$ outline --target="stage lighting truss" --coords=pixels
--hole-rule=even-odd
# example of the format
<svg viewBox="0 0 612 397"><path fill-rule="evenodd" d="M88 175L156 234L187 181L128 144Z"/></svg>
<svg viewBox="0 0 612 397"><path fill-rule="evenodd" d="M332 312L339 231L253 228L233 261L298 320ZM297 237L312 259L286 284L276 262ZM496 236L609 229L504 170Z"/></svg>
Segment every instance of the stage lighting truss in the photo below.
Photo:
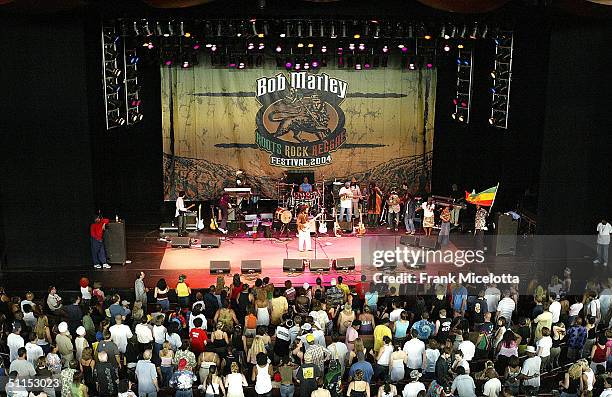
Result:
<svg viewBox="0 0 612 397"><path fill-rule="evenodd" d="M460 122L469 123L470 119L471 102L472 96L473 72L473 49L458 49L457 66L456 95L453 101L455 108L452 118Z"/></svg>
<svg viewBox="0 0 612 397"><path fill-rule="evenodd" d="M136 48L126 48L125 43L123 46L123 59L124 73L123 88L125 104L125 113L127 116L126 121L127 125L132 125L142 121L143 117L141 110L140 87L141 87L139 79L138 66L140 59Z"/></svg>
<svg viewBox="0 0 612 397"><path fill-rule="evenodd" d="M115 25L103 25L101 33L102 43L102 81L104 98L105 114L105 121L107 130L123 126L126 122L126 108L125 89L123 92L125 71L120 63L120 56L119 47L122 43Z"/></svg>
<svg viewBox="0 0 612 397"><path fill-rule="evenodd" d="M505 129L508 129L508 121L510 97L510 91L512 76L513 38L513 31L500 31L495 38L495 55L494 68L491 74L492 79L491 96L491 108L489 122L493 127Z"/></svg>

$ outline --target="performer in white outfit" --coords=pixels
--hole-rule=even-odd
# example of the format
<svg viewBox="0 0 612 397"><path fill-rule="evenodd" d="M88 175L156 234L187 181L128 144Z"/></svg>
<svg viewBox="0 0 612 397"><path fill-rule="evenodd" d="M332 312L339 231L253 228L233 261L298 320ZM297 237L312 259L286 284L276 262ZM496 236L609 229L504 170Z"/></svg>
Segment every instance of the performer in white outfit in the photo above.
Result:
<svg viewBox="0 0 612 397"><path fill-rule="evenodd" d="M299 250L300 252L304 251L304 243L306 246L306 250L310 251L312 250L309 224L308 213L308 206L301 206L300 210L296 220L298 233L299 243Z"/></svg>

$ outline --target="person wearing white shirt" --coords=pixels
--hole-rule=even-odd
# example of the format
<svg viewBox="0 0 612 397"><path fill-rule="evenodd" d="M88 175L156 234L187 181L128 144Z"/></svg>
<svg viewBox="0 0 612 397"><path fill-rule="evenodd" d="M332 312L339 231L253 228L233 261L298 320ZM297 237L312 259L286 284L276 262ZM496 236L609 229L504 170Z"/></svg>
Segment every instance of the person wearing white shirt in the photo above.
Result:
<svg viewBox="0 0 612 397"><path fill-rule="evenodd" d="M137 337L138 343L143 347L153 341L152 327L148 324L147 317L143 316L140 323L136 325L135 329L135 333Z"/></svg>
<svg viewBox="0 0 612 397"><path fill-rule="evenodd" d="M552 323L555 324L559 322L560 313L561 309L561 305L559 301L557 300L557 296L555 293L551 293L550 296L551 302L549 306L549 311L551 312L552 316Z"/></svg>
<svg viewBox="0 0 612 397"><path fill-rule="evenodd" d="M406 384L402 392L402 397L417 397L421 391L426 391L425 385L419 381L421 374L418 370L413 370L410 374L411 381Z"/></svg>
<svg viewBox="0 0 612 397"><path fill-rule="evenodd" d="M485 373L488 379L486 383L484 384L483 389L483 395L487 397L499 397L502 389L502 385L500 380L497 376L497 374L494 369L490 369Z"/></svg>
<svg viewBox="0 0 612 397"><path fill-rule="evenodd" d="M469 340L464 338L464 340L459 344L458 348L463 354L464 359L468 362L472 360L475 354L475 344Z"/></svg>
<svg viewBox="0 0 612 397"><path fill-rule="evenodd" d="M397 307L398 303L399 302L393 301L392 305L393 309L390 313L389 316L389 320L392 324L393 323L401 319L401 314L404 310L403 308L399 308Z"/></svg>
<svg viewBox="0 0 612 397"><path fill-rule="evenodd" d="M126 351L128 341L133 335L129 326L122 324L123 319L121 315L115 315L115 324L108 329L111 335L111 340L117 345L119 352L124 354Z"/></svg>
<svg viewBox="0 0 612 397"><path fill-rule="evenodd" d="M516 305L515 301L510 297L510 291L504 291L504 298L499 301L497 308L497 319L503 316L506 320L507 324L511 324L512 314L515 309Z"/></svg>
<svg viewBox="0 0 612 397"><path fill-rule="evenodd" d="M331 352L331 359L335 359L339 361L342 369L343 374L345 369L348 358L348 348L346 344L342 342L335 342L326 347Z"/></svg>
<svg viewBox="0 0 612 397"><path fill-rule="evenodd" d="M494 313L497 311L497 307L499 302L501 298L501 291L497 287L495 283L492 283L485 291L485 299L487 302L487 307L489 312Z"/></svg>
<svg viewBox="0 0 612 397"><path fill-rule="evenodd" d="M36 343L37 338L35 334L32 334L31 339L28 343L25 344L25 347L27 355L27 359L33 366L37 367L37 362L39 357L44 356L44 351L43 353L42 347L37 344Z"/></svg>
<svg viewBox="0 0 612 397"><path fill-rule="evenodd" d="M186 232L186 219L184 215L186 211L187 211L195 205L193 203L190 207L185 207L184 201L185 195L185 191L180 191L178 196L176 202L175 218L177 219L178 232L178 236L183 236Z"/></svg>
<svg viewBox="0 0 612 397"><path fill-rule="evenodd" d="M551 331L545 326L542 330L542 338L538 340L536 344L538 356L541 358L541 371L549 370L548 369L550 357L550 351L553 344L552 339L550 336Z"/></svg>
<svg viewBox="0 0 612 397"><path fill-rule="evenodd" d="M457 350L454 355L454 359L453 363L451 367L452 371L456 374L458 373L457 370L460 367L464 368L463 369L465 374L469 375L470 373L470 369L469 362L463 357L463 353L461 350Z"/></svg>
<svg viewBox="0 0 612 397"><path fill-rule="evenodd" d="M600 396L601 397L612 397L612 377L609 377L607 376L603 378L604 380L604 388L605 388Z"/></svg>
<svg viewBox="0 0 612 397"><path fill-rule="evenodd" d="M193 315L193 312L192 314L189 318L189 331L191 331L194 327L195 329L194 321L196 318L200 318L202 320L203 324L200 328L204 329L205 331L207 328L207 321L205 315L202 313L196 314L198 315Z"/></svg>
<svg viewBox="0 0 612 397"><path fill-rule="evenodd" d="M523 381L523 385L527 391L532 394L527 395L537 395L540 385L540 378L541 358L536 355L536 351L535 347L531 346L527 346L526 351L528 357L523 363L520 377Z"/></svg>
<svg viewBox="0 0 612 397"><path fill-rule="evenodd" d="M7 345L9 348L10 355L9 356L11 362L18 358L18 349L24 347L25 343L24 339L20 335L21 327L19 323L15 322L13 326L13 332L7 336Z"/></svg>
<svg viewBox="0 0 612 397"><path fill-rule="evenodd" d="M605 266L607 266L608 258L608 253L610 241L610 234L612 231L612 225L604 219L597 226L597 256L593 262L596 264L601 263Z"/></svg>
<svg viewBox="0 0 612 397"><path fill-rule="evenodd" d="M414 370L414 369L418 370L422 369L423 363L425 359L425 354L426 348L424 342L418 339L418 333L416 330L412 330L411 333L412 338L405 343L403 349L406 353L408 357L406 365L409 369Z"/></svg>
<svg viewBox="0 0 612 397"><path fill-rule="evenodd" d="M359 217L359 201L361 197L361 193L359 185L356 180L357 179L353 177L351 181L350 187L352 195L352 213L356 218Z"/></svg>
<svg viewBox="0 0 612 397"><path fill-rule="evenodd" d="M343 187L339 191L340 204L339 221L342 221L345 212L346 214L346 219L349 223L352 219L352 210L353 196L349 181L347 181Z"/></svg>

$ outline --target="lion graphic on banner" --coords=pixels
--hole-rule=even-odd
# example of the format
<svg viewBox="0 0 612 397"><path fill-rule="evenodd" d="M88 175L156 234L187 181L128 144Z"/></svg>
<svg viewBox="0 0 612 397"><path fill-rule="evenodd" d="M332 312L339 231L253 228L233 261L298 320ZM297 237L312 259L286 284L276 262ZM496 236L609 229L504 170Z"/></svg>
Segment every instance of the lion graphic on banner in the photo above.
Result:
<svg viewBox="0 0 612 397"><path fill-rule="evenodd" d="M291 88L288 95L281 101L273 105L276 109L271 112L268 117L270 121L279 123L273 136L278 138L292 132L294 139L301 143L307 141L301 137L302 133L310 133L315 135L319 140L323 140L331 132L328 126L329 116L325 104L316 93L309 96L303 96L293 88Z"/></svg>

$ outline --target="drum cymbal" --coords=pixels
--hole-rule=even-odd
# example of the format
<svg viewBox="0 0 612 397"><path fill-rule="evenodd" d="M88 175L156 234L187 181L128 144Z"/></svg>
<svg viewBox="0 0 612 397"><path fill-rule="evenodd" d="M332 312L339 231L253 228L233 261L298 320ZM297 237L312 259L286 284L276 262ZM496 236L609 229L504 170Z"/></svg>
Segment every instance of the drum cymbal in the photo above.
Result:
<svg viewBox="0 0 612 397"><path fill-rule="evenodd" d="M345 182L335 181L331 184L338 186L341 186L345 184L343 183Z"/></svg>

